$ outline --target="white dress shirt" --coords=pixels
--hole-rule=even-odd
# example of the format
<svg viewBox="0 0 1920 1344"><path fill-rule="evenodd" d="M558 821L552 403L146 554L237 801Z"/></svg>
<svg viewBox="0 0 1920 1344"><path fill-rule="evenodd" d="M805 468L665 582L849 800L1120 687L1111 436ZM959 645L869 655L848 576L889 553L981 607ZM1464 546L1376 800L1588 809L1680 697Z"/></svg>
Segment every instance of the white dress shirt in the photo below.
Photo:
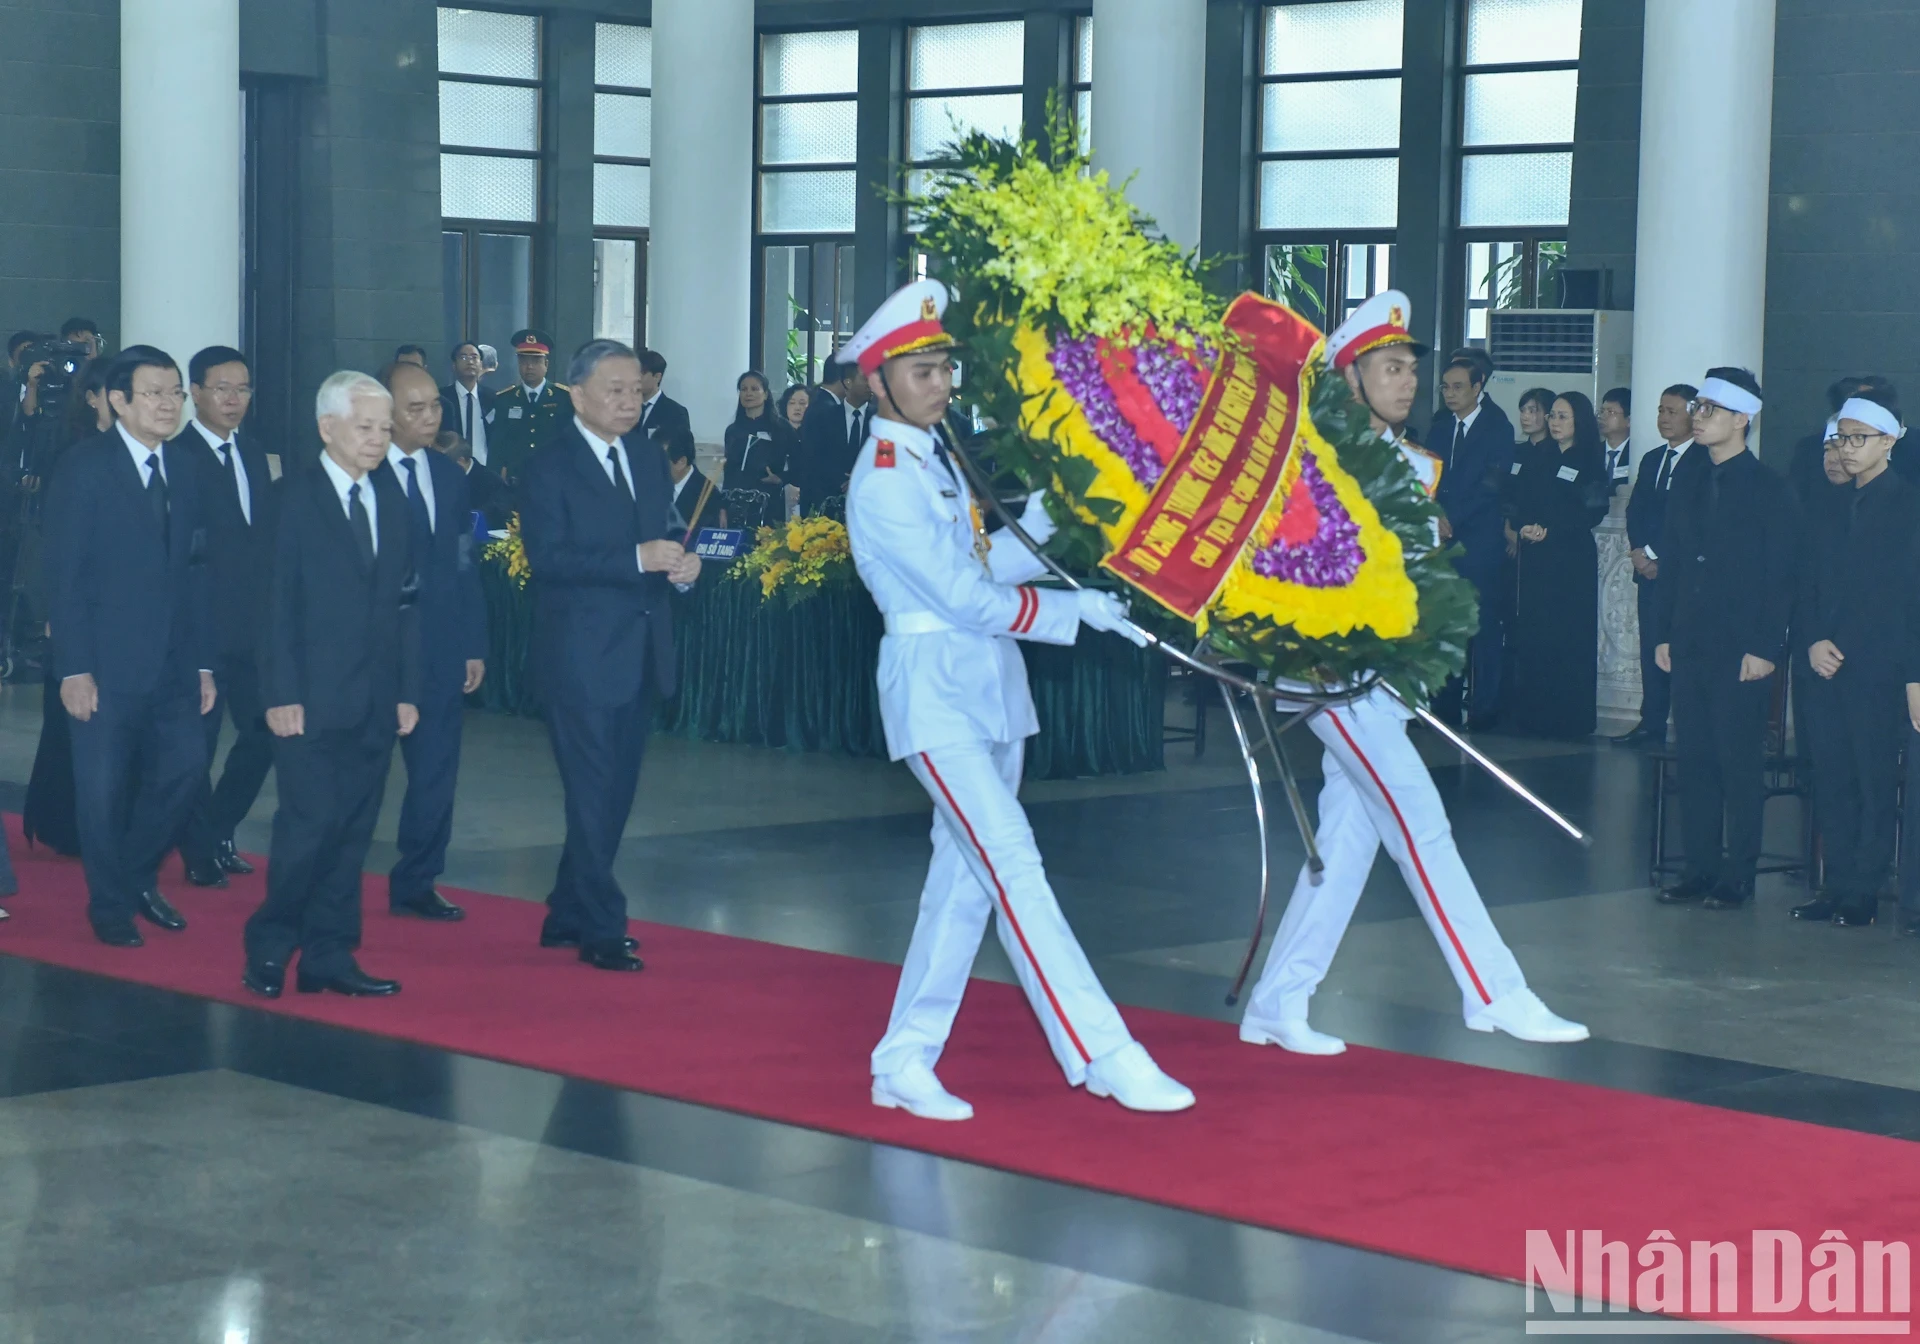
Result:
<svg viewBox="0 0 1920 1344"><path fill-rule="evenodd" d="M467 425L470 414L472 427L469 439L474 461L482 465L487 463L487 429L482 408L478 398L479 384L472 389L468 389L456 379L454 385L456 406L459 412L458 422L454 428L463 434L467 434Z"/></svg>
<svg viewBox="0 0 1920 1344"><path fill-rule="evenodd" d="M437 528L437 513L427 448L410 455L402 451L394 444L390 444L388 460L404 494L409 484L408 460L412 460L416 465L419 491L425 503L430 529Z"/></svg>
<svg viewBox="0 0 1920 1344"><path fill-rule="evenodd" d="M543 379L539 384L530 386L523 383L520 384L524 395L530 405L537 403L547 386L547 381Z"/></svg>
<svg viewBox="0 0 1920 1344"><path fill-rule="evenodd" d="M223 440L195 417L189 422L207 443L225 468L235 476L239 485L239 502L246 522L251 526L251 487L243 460L238 457L236 443L231 436Z"/></svg>
<svg viewBox="0 0 1920 1344"><path fill-rule="evenodd" d="M351 505L348 494L356 484L360 487L358 497L367 514L374 555L378 554L378 518L377 505L371 477L365 475L357 482L328 454L323 452L320 461L335 489L344 513L351 523Z"/></svg>
<svg viewBox="0 0 1920 1344"><path fill-rule="evenodd" d="M132 436L123 422L116 421L115 427L130 451L144 489L150 484L149 458L160 452L160 449L147 447ZM165 464L164 454L160 458L160 471L163 484L168 481Z"/></svg>
<svg viewBox="0 0 1920 1344"><path fill-rule="evenodd" d="M1655 485L1663 492L1670 491L1673 475L1685 454L1693 445L1693 440L1690 438L1677 446L1669 445L1667 455L1662 461L1659 471L1664 480L1657 475ZM1654 546L1648 545L1642 548L1647 559L1657 561L1659 557Z"/></svg>
<svg viewBox="0 0 1920 1344"><path fill-rule="evenodd" d="M630 459L622 439L616 439L611 444L590 430L577 415L574 424L592 450L603 471L611 483L618 483L613 466L609 459L609 451L617 453L624 484L629 495L636 498Z"/></svg>

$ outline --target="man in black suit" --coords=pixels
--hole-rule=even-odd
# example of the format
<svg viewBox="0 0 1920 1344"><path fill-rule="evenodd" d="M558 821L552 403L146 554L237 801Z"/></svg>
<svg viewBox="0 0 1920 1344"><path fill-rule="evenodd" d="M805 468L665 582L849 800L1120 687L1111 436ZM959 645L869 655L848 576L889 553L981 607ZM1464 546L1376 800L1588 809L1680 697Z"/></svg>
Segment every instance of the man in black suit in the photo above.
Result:
<svg viewBox="0 0 1920 1344"><path fill-rule="evenodd" d="M643 400L638 432L657 447L667 432L678 429L691 433L690 417L685 407L662 392L662 385L668 366L665 357L652 349L639 351L638 357L642 371L641 387Z"/></svg>
<svg viewBox="0 0 1920 1344"><path fill-rule="evenodd" d="M475 469L470 448L457 432L443 429L436 437L432 446L435 452L449 458L467 482L470 508L481 513L490 529L506 528L516 507L514 490L492 472Z"/></svg>
<svg viewBox="0 0 1920 1344"><path fill-rule="evenodd" d="M1611 739L1625 746L1663 745L1667 739L1671 700L1671 677L1655 663L1655 606L1668 502L1674 491L1677 472L1685 461L1698 465L1700 455L1692 453L1691 404L1698 391L1693 385L1675 384L1662 392L1656 420L1664 445L1643 457L1626 506L1625 518L1636 587L1642 680L1642 700L1639 723L1630 731Z"/></svg>
<svg viewBox="0 0 1920 1344"><path fill-rule="evenodd" d="M205 718L207 766L178 842L189 883L205 887L227 887L227 874L254 871L234 847L234 829L248 814L273 763L273 745L259 688L255 639L264 615L264 576L272 557L273 505L272 479L264 450L237 432L247 414L252 395L249 364L240 350L216 345L198 352L189 364L189 389L195 413L170 446L198 470L207 534L207 566L214 645L213 673L220 704ZM237 732L216 788L211 776L225 706Z"/></svg>
<svg viewBox="0 0 1920 1344"><path fill-rule="evenodd" d="M482 467L489 467L489 432L495 419L495 393L481 385L483 362L479 345L470 341L462 341L452 352L454 380L440 389L443 406L443 423L459 432L470 446L474 461ZM499 471L497 462L488 469Z"/></svg>
<svg viewBox="0 0 1920 1344"><path fill-rule="evenodd" d="M660 441L667 465L671 492L671 501L669 517L670 539L679 541L697 521L700 527L727 527L726 516L717 493L707 494L709 479L695 465L696 446L690 431L676 430L665 434ZM704 509L695 517L703 496L707 495ZM683 544L691 545L690 536Z"/></svg>
<svg viewBox="0 0 1920 1344"><path fill-rule="evenodd" d="M451 834L466 694L478 689L484 677L487 639L486 615L475 558L467 477L446 456L429 450L441 423L441 407L430 375L411 364L393 364L382 374L393 401L393 431L386 464L402 486L413 531L414 567L419 583L417 606L421 656L420 718L416 730L401 740L408 780L398 824L399 857L389 876L389 909L394 914L436 921L459 921L464 913L437 893L433 884L443 871Z"/></svg>
<svg viewBox="0 0 1920 1344"><path fill-rule="evenodd" d="M814 513L827 498L844 495L854 462L866 438L867 422L863 409L871 397L866 377L854 363L842 363L836 359L827 365L824 382L810 400L800 430L795 456L797 467L789 476L800 488L802 513Z"/></svg>
<svg viewBox="0 0 1920 1344"><path fill-rule="evenodd" d="M1515 442L1514 428L1502 408L1485 395L1486 366L1474 358L1456 355L1442 373L1440 387L1446 409L1437 415L1430 429L1428 450L1440 458L1442 471L1435 497L1443 512L1442 539L1465 548L1455 562L1458 572L1474 586L1479 599L1479 628L1469 647L1470 717L1474 729L1484 731L1496 721L1500 703L1503 636L1501 581L1506 552L1502 522L1501 491L1511 469ZM1460 681L1454 678L1436 699L1436 711L1457 719L1461 697Z"/></svg>
<svg viewBox="0 0 1920 1344"><path fill-rule="evenodd" d="M361 933L361 874L390 766L394 736L411 734L419 718L419 647L408 501L385 462L391 441L391 400L384 386L363 374L342 371L323 382L316 405L323 450L317 469L290 474L280 482L280 517L260 662L269 725L275 736L279 807L274 818L266 899L246 923L244 986L265 998L280 997L290 957L299 952L298 990L364 996L397 994L399 984L367 975L354 960Z"/></svg>
<svg viewBox="0 0 1920 1344"><path fill-rule="evenodd" d="M89 919L99 940L117 948L143 945L134 916L175 932L186 923L158 891L157 872L206 773L203 719L216 701L206 579L208 540L198 471L182 447L169 441L178 429L185 396L177 363L153 346L131 346L113 361L107 379L107 396L118 425L67 450L51 487L46 519L46 562L61 700L71 718L77 817L89 894Z"/></svg>
<svg viewBox="0 0 1920 1344"><path fill-rule="evenodd" d="M1664 903L1700 902L1707 909L1733 909L1751 902L1761 842L1766 724L1793 599L1798 543L1797 510L1786 482L1747 448L1747 431L1762 407L1760 386L1748 369L1710 368L1693 403L1694 454L1704 451L1704 461L1684 471L1664 522L1665 571L1656 588L1656 663L1672 675L1672 706L1679 771L1686 870L1678 883L1658 895Z"/></svg>
<svg viewBox="0 0 1920 1344"><path fill-rule="evenodd" d="M580 960L602 970L639 971L627 929L626 899L611 871L631 808L645 747L651 694L672 695L676 679L668 585L690 586L699 578L700 562L669 534L670 489L664 454L638 446L636 430L649 381L639 357L616 341L593 341L575 354L567 378L576 415L532 461L522 482L522 532L536 597L531 671L541 697L565 796L566 840L541 937L542 947L578 947Z"/></svg>

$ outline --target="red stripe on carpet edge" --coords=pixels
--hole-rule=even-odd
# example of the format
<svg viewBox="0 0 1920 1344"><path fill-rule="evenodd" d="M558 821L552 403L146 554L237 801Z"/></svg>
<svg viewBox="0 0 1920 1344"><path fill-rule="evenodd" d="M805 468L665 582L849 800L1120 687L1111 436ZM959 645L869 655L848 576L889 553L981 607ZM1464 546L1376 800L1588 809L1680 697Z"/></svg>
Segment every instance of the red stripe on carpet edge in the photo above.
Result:
<svg viewBox="0 0 1920 1344"><path fill-rule="evenodd" d="M1516 1282L1523 1277L1525 1232L1595 1228L1635 1249L1657 1228L1680 1242L1734 1240L1747 1282L1753 1230L1795 1229L1810 1250L1826 1229L1843 1229L1852 1240L1920 1241L1920 1144L1637 1094L1360 1047L1326 1060L1239 1044L1229 1024L1133 1007L1124 1012L1137 1037L1201 1100L1189 1113L1138 1116L1066 1086L1017 987L975 980L939 1072L950 1089L977 1107L973 1122L943 1126L870 1106L867 1055L886 1024L897 967L672 926L636 925L650 968L641 976L607 976L536 944L542 905L458 892L469 919L451 927L387 917L381 878L369 883L364 965L406 983L394 1001L293 995L269 1006L239 988L241 925L264 891L260 874L213 893L185 887L171 864L166 886L194 926L180 936L151 931L145 950L105 949L87 933L80 865L25 846L8 816L22 892L0 930L0 953L937 1155ZM1525 1302L1515 1288L1516 1335Z"/></svg>

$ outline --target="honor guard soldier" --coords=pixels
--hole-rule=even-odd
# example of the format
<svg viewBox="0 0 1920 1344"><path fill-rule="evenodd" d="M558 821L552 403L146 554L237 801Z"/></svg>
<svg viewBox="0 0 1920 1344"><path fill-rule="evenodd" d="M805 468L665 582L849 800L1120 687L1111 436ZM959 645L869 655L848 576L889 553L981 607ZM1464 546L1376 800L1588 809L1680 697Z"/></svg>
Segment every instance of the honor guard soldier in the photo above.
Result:
<svg viewBox="0 0 1920 1344"><path fill-rule="evenodd" d="M1324 710L1308 722L1326 748L1316 841L1325 866L1318 886L1303 868L1240 1027L1243 1042L1276 1045L1298 1053L1328 1055L1344 1052L1345 1042L1308 1026L1307 1004L1331 964L1381 845L1395 861L1462 992L1466 1024L1475 1031L1501 1031L1528 1041L1563 1042L1587 1039L1587 1028L1556 1016L1535 995L1491 920L1456 847L1446 812L1426 766L1405 732L1409 713L1386 691L1378 688L1348 705ZM1417 391L1419 358L1427 352L1409 331L1410 303L1404 294L1390 290L1361 305L1326 341L1327 359L1371 413L1374 431L1398 446L1429 493L1438 483L1438 462L1405 442L1405 426Z"/></svg>
<svg viewBox="0 0 1920 1344"><path fill-rule="evenodd" d="M878 410L852 472L846 519L857 571L887 622L877 667L881 712L891 758L905 761L934 803L933 855L886 1035L872 1054L873 1101L929 1120L970 1119L972 1106L947 1092L934 1074L990 917L1068 1083L1137 1111L1178 1111L1193 1105L1193 1093L1164 1074L1131 1036L1060 911L1018 797L1025 741L1038 727L1018 639L1071 645L1082 624L1144 641L1111 594L1028 587L1045 569L1018 544L989 545L977 504L937 431L952 401L952 339L941 326L949 294L940 282L927 279L890 297L841 352L870 378ZM1026 515L1041 542L1052 530L1037 506Z"/></svg>
<svg viewBox="0 0 1920 1344"><path fill-rule="evenodd" d="M550 338L537 330L525 329L514 334L513 345L517 355L519 382L497 395L489 430L491 449L488 465L511 484L517 482L527 462L573 413L568 388L547 378L552 345Z"/></svg>

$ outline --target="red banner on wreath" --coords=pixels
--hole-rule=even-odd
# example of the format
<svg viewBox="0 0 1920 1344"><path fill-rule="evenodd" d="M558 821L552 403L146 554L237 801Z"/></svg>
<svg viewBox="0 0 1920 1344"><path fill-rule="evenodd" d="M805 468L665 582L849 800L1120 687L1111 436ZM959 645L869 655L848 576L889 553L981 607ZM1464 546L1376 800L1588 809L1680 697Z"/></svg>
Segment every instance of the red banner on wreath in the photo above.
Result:
<svg viewBox="0 0 1920 1344"><path fill-rule="evenodd" d="M1102 565L1125 581L1190 621L1196 619L1218 592L1271 501L1298 426L1301 374L1322 333L1292 311L1258 295L1244 294L1229 307L1224 323L1240 344L1222 351L1199 409L1140 518Z"/></svg>

